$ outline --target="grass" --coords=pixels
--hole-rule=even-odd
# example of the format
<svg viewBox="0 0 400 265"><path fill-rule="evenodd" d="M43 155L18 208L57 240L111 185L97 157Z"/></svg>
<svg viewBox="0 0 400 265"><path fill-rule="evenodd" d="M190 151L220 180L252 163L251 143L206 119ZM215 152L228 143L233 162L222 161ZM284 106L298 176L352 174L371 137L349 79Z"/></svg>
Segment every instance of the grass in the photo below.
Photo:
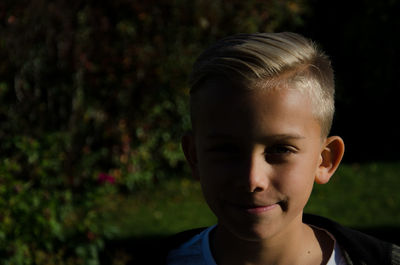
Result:
<svg viewBox="0 0 400 265"><path fill-rule="evenodd" d="M305 212L317 214L333 219L346 226L367 230L373 228L400 228L400 194L399 190L400 184L400 163L372 163L370 164L360 164L342 165L335 175L327 185L316 185ZM115 209L109 212L108 224L116 228L113 238L138 238L169 235L189 228L208 226L215 223L216 219L203 201L200 187L198 183L187 178L174 178L154 187L144 189L130 196L111 198Z"/></svg>
<svg viewBox="0 0 400 265"><path fill-rule="evenodd" d="M216 219L208 208L203 199L199 183L187 178L173 178L153 187L146 188L128 196L120 196L111 199L114 205L114 211L109 212L108 219L109 224L117 228L118 232L114 235L119 238L129 237L162 236L172 234L184 230L196 227L208 226L216 222Z"/></svg>
<svg viewBox="0 0 400 265"><path fill-rule="evenodd" d="M371 163L369 164L362 164L342 165L327 185L316 185L308 205L304 211L325 216L333 219L344 225L361 229L375 227L400 227L400 213L399 209L400 203L400 163Z"/></svg>

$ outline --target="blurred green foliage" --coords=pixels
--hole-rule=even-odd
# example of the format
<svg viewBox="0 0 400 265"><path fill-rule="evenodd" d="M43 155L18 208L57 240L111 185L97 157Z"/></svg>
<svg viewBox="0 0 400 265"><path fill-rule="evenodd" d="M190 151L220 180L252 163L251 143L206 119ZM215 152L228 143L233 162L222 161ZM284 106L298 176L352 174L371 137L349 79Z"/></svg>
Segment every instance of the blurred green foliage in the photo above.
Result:
<svg viewBox="0 0 400 265"><path fill-rule="evenodd" d="M187 106L188 88L186 82L193 61L203 48L220 37L239 32L291 30L302 25L302 16L308 12L307 1L297 0L286 1L276 0L224 1L220 0L168 1L61 1L34 0L30 1L5 1L0 4L0 159L0 264L98 264L98 253L102 249L104 239L112 237L113 229L103 225L104 206L109 195L137 190L141 183L151 184L158 180L184 173L183 158L179 143L182 132L190 128Z"/></svg>

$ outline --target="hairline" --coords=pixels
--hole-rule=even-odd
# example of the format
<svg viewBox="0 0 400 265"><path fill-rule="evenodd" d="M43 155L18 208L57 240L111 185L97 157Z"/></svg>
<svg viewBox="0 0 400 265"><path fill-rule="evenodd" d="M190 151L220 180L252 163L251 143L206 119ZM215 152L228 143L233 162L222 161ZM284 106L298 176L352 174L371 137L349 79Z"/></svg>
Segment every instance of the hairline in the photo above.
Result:
<svg viewBox="0 0 400 265"><path fill-rule="evenodd" d="M204 85L208 80L218 78L231 83L240 83L243 89L275 88L279 86L294 87L305 92L312 102L313 113L321 126L321 135L328 136L331 128L334 112L334 92L333 71L328 58L312 41L300 35L288 32L290 33L271 33L239 34L223 39L204 51L199 57L193 67L191 78L191 104L193 105L195 94L200 90L204 89ZM191 116L193 124L196 110L191 106Z"/></svg>

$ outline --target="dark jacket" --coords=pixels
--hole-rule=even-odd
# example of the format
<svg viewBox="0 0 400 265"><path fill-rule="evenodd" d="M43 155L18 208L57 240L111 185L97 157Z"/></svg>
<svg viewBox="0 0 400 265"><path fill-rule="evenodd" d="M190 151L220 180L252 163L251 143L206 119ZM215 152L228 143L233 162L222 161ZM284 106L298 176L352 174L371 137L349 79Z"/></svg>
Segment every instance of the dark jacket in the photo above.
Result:
<svg viewBox="0 0 400 265"><path fill-rule="evenodd" d="M400 247L396 245L380 240L360 232L349 228L344 227L326 218L314 215L304 214L303 217L303 222L318 227L325 229L333 235L337 241L348 264L351 265L400 265ZM163 244L163 250L161 251L160 264L164 264L169 251L178 247L206 228L197 228L199 229L188 230L169 237Z"/></svg>
<svg viewBox="0 0 400 265"><path fill-rule="evenodd" d="M314 215L304 214L303 217L303 222L312 225L325 229L333 235L337 241L348 264L353 265L400 265L400 248L395 245L375 238L360 232L340 225L326 218Z"/></svg>

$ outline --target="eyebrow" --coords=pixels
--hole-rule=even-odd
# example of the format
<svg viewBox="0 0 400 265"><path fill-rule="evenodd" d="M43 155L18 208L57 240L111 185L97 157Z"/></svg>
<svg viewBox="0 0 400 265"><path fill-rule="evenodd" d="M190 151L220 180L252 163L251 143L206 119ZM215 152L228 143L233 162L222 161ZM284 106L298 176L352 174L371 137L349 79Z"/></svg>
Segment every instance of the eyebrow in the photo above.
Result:
<svg viewBox="0 0 400 265"><path fill-rule="evenodd" d="M294 134L281 134L273 135L262 137L263 140L298 140L307 138L303 136L301 136L303 135L292 133Z"/></svg>
<svg viewBox="0 0 400 265"><path fill-rule="evenodd" d="M288 133L290 134L280 134L268 135L260 137L259 139L263 141L268 141L287 140L298 140L307 138L299 134L294 133L292 134ZM224 134L216 133L214 134L210 134L206 135L207 138L212 139L229 139L233 140L234 139L240 139L240 137L238 137L228 134Z"/></svg>

